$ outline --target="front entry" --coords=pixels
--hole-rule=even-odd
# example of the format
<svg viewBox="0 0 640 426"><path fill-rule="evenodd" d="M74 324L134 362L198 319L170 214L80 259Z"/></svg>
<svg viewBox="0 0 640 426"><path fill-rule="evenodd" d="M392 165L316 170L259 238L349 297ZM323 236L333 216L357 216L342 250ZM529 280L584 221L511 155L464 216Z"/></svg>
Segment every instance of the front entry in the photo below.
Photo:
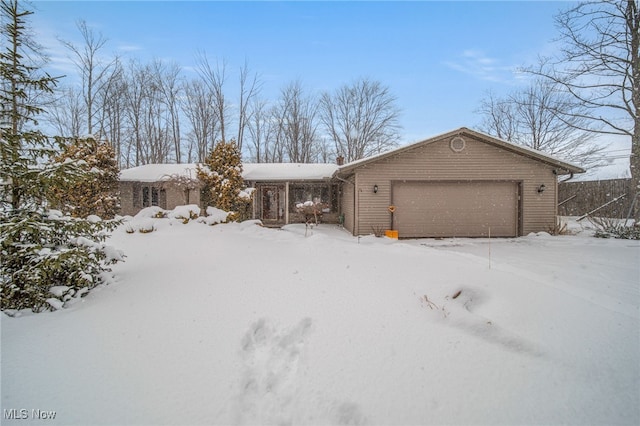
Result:
<svg viewBox="0 0 640 426"><path fill-rule="evenodd" d="M285 224L286 201L284 185L269 185L260 187L260 220L266 225L281 225Z"/></svg>

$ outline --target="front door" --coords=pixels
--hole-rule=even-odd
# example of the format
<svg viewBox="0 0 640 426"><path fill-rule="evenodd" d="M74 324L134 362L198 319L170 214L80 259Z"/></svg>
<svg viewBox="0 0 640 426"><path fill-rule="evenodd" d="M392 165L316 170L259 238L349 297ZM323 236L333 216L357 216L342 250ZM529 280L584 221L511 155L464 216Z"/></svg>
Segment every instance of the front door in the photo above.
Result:
<svg viewBox="0 0 640 426"><path fill-rule="evenodd" d="M261 215L260 219L266 224L284 224L285 218L285 189L283 185L270 185L261 187Z"/></svg>

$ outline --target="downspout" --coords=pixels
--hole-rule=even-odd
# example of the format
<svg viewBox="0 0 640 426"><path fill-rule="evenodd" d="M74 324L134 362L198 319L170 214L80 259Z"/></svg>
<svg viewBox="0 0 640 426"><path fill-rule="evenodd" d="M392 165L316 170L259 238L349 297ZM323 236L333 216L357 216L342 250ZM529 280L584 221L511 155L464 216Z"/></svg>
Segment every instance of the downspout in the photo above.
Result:
<svg viewBox="0 0 640 426"><path fill-rule="evenodd" d="M335 176L336 179L344 183L350 184L354 186L353 208L353 222L354 228L352 232L352 235L356 228L356 223L355 219L356 211L356 188L355 182L351 182L347 180L341 178L337 176Z"/></svg>
<svg viewBox="0 0 640 426"><path fill-rule="evenodd" d="M567 182L573 178L574 176L574 172L567 170L568 173L569 171L569 177L560 181L559 180L556 184L555 198L555 215L556 219L555 220L557 224L558 218L558 208L560 205L558 202L559 188L559 184L562 183ZM553 173L557 175L557 172L554 168Z"/></svg>
<svg viewBox="0 0 640 426"><path fill-rule="evenodd" d="M568 178L565 179L558 182L558 183L562 183L566 182L570 180L574 177L574 173L570 171L569 172L570 174Z"/></svg>

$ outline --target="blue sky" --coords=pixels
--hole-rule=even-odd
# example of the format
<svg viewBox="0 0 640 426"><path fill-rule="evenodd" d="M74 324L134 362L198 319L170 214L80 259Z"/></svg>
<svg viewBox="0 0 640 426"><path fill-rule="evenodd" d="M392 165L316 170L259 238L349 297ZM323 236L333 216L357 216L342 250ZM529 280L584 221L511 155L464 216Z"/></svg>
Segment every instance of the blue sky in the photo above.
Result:
<svg viewBox="0 0 640 426"><path fill-rule="evenodd" d="M205 52L212 62L225 60L227 66L229 95L233 98L239 69L246 61L252 72L257 72L263 84L261 97L275 101L282 87L299 79L307 91L316 95L364 77L380 81L397 97L397 104L401 110L402 143L409 143L464 126L474 128L482 121L476 110L489 89L499 96L526 84L526 76L516 71L520 67L535 64L539 55L553 55L559 47L552 41L557 35L553 17L576 3L555 1L477 1L341 2L266 1L262 2L178 1L54 1L35 0L33 22L39 41L49 50L54 75L77 73L57 37L81 44L75 22L82 19L96 32L109 39L102 53L147 61L157 58L182 65L184 78L193 78L197 52ZM628 160L622 157L610 167L597 172L599 177L610 178L628 174ZM629 138L606 138L614 157L629 151Z"/></svg>
<svg viewBox="0 0 640 426"><path fill-rule="evenodd" d="M535 1L359 2L228 2L206 1L188 2L166 1L34 1L36 13L33 17L40 41L49 49L56 72L73 75L66 52L55 38L80 42L75 22L83 18L95 32L101 32L108 40L104 54L117 53L125 58L138 58L143 61L155 58L176 62L183 67L185 77L192 77L196 53L203 50L211 59L225 60L230 77L229 86L235 85L236 70L246 61L252 71L258 72L263 82L263 97L274 100L283 86L298 78L311 93L335 89L360 77L368 77L388 85L402 111L403 141L410 142L462 126L475 127L481 119L473 112L488 89L503 94L522 82L523 76L515 72L518 67L534 63L538 54L548 54L554 51L552 40L556 35L552 16L572 3Z"/></svg>

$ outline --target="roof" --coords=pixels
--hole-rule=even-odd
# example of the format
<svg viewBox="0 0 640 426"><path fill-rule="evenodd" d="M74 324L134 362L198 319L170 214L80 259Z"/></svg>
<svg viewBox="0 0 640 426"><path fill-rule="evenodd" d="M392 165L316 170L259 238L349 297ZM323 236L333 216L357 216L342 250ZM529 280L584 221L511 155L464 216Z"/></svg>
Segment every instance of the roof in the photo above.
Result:
<svg viewBox="0 0 640 426"><path fill-rule="evenodd" d="M501 148L542 162L556 168L558 174L579 173L585 173L584 169L576 165L565 162L540 151L508 142L477 131L462 127L462 128L435 136L430 138L373 156L351 162L342 166L334 164L300 163L243 163L243 178L248 181L277 181L322 180L329 179L337 175L347 175L355 169L364 165L451 137L462 135L478 138L484 142ZM120 181L157 182L167 180L176 175L196 178L198 164L194 163L186 164L149 164L128 169L122 170L120 174Z"/></svg>
<svg viewBox="0 0 640 426"><path fill-rule="evenodd" d="M311 163L245 163L243 166L243 179L251 181L272 181L295 180L322 180L331 178L338 168L337 164Z"/></svg>
<svg viewBox="0 0 640 426"><path fill-rule="evenodd" d="M319 180L330 179L339 166L332 164L312 164L290 163L244 163L242 176L247 181L277 181L300 180ZM198 164L194 163L186 164L148 164L120 171L120 181L157 182L167 180L176 175L196 178Z"/></svg>
<svg viewBox="0 0 640 426"><path fill-rule="evenodd" d="M188 164L149 164L122 170L120 173L120 181L155 182L168 180L173 176L181 176L196 178L197 164L192 163Z"/></svg>
<svg viewBox="0 0 640 426"><path fill-rule="evenodd" d="M557 174L584 173L586 170L576 165L561 160L537 150L523 146L514 144L477 131L463 127L456 130L445 133L411 144L373 156L351 162L339 167L336 175L346 175L359 167L415 149L451 137L464 135L477 138L487 143L501 148L542 162L557 168Z"/></svg>

